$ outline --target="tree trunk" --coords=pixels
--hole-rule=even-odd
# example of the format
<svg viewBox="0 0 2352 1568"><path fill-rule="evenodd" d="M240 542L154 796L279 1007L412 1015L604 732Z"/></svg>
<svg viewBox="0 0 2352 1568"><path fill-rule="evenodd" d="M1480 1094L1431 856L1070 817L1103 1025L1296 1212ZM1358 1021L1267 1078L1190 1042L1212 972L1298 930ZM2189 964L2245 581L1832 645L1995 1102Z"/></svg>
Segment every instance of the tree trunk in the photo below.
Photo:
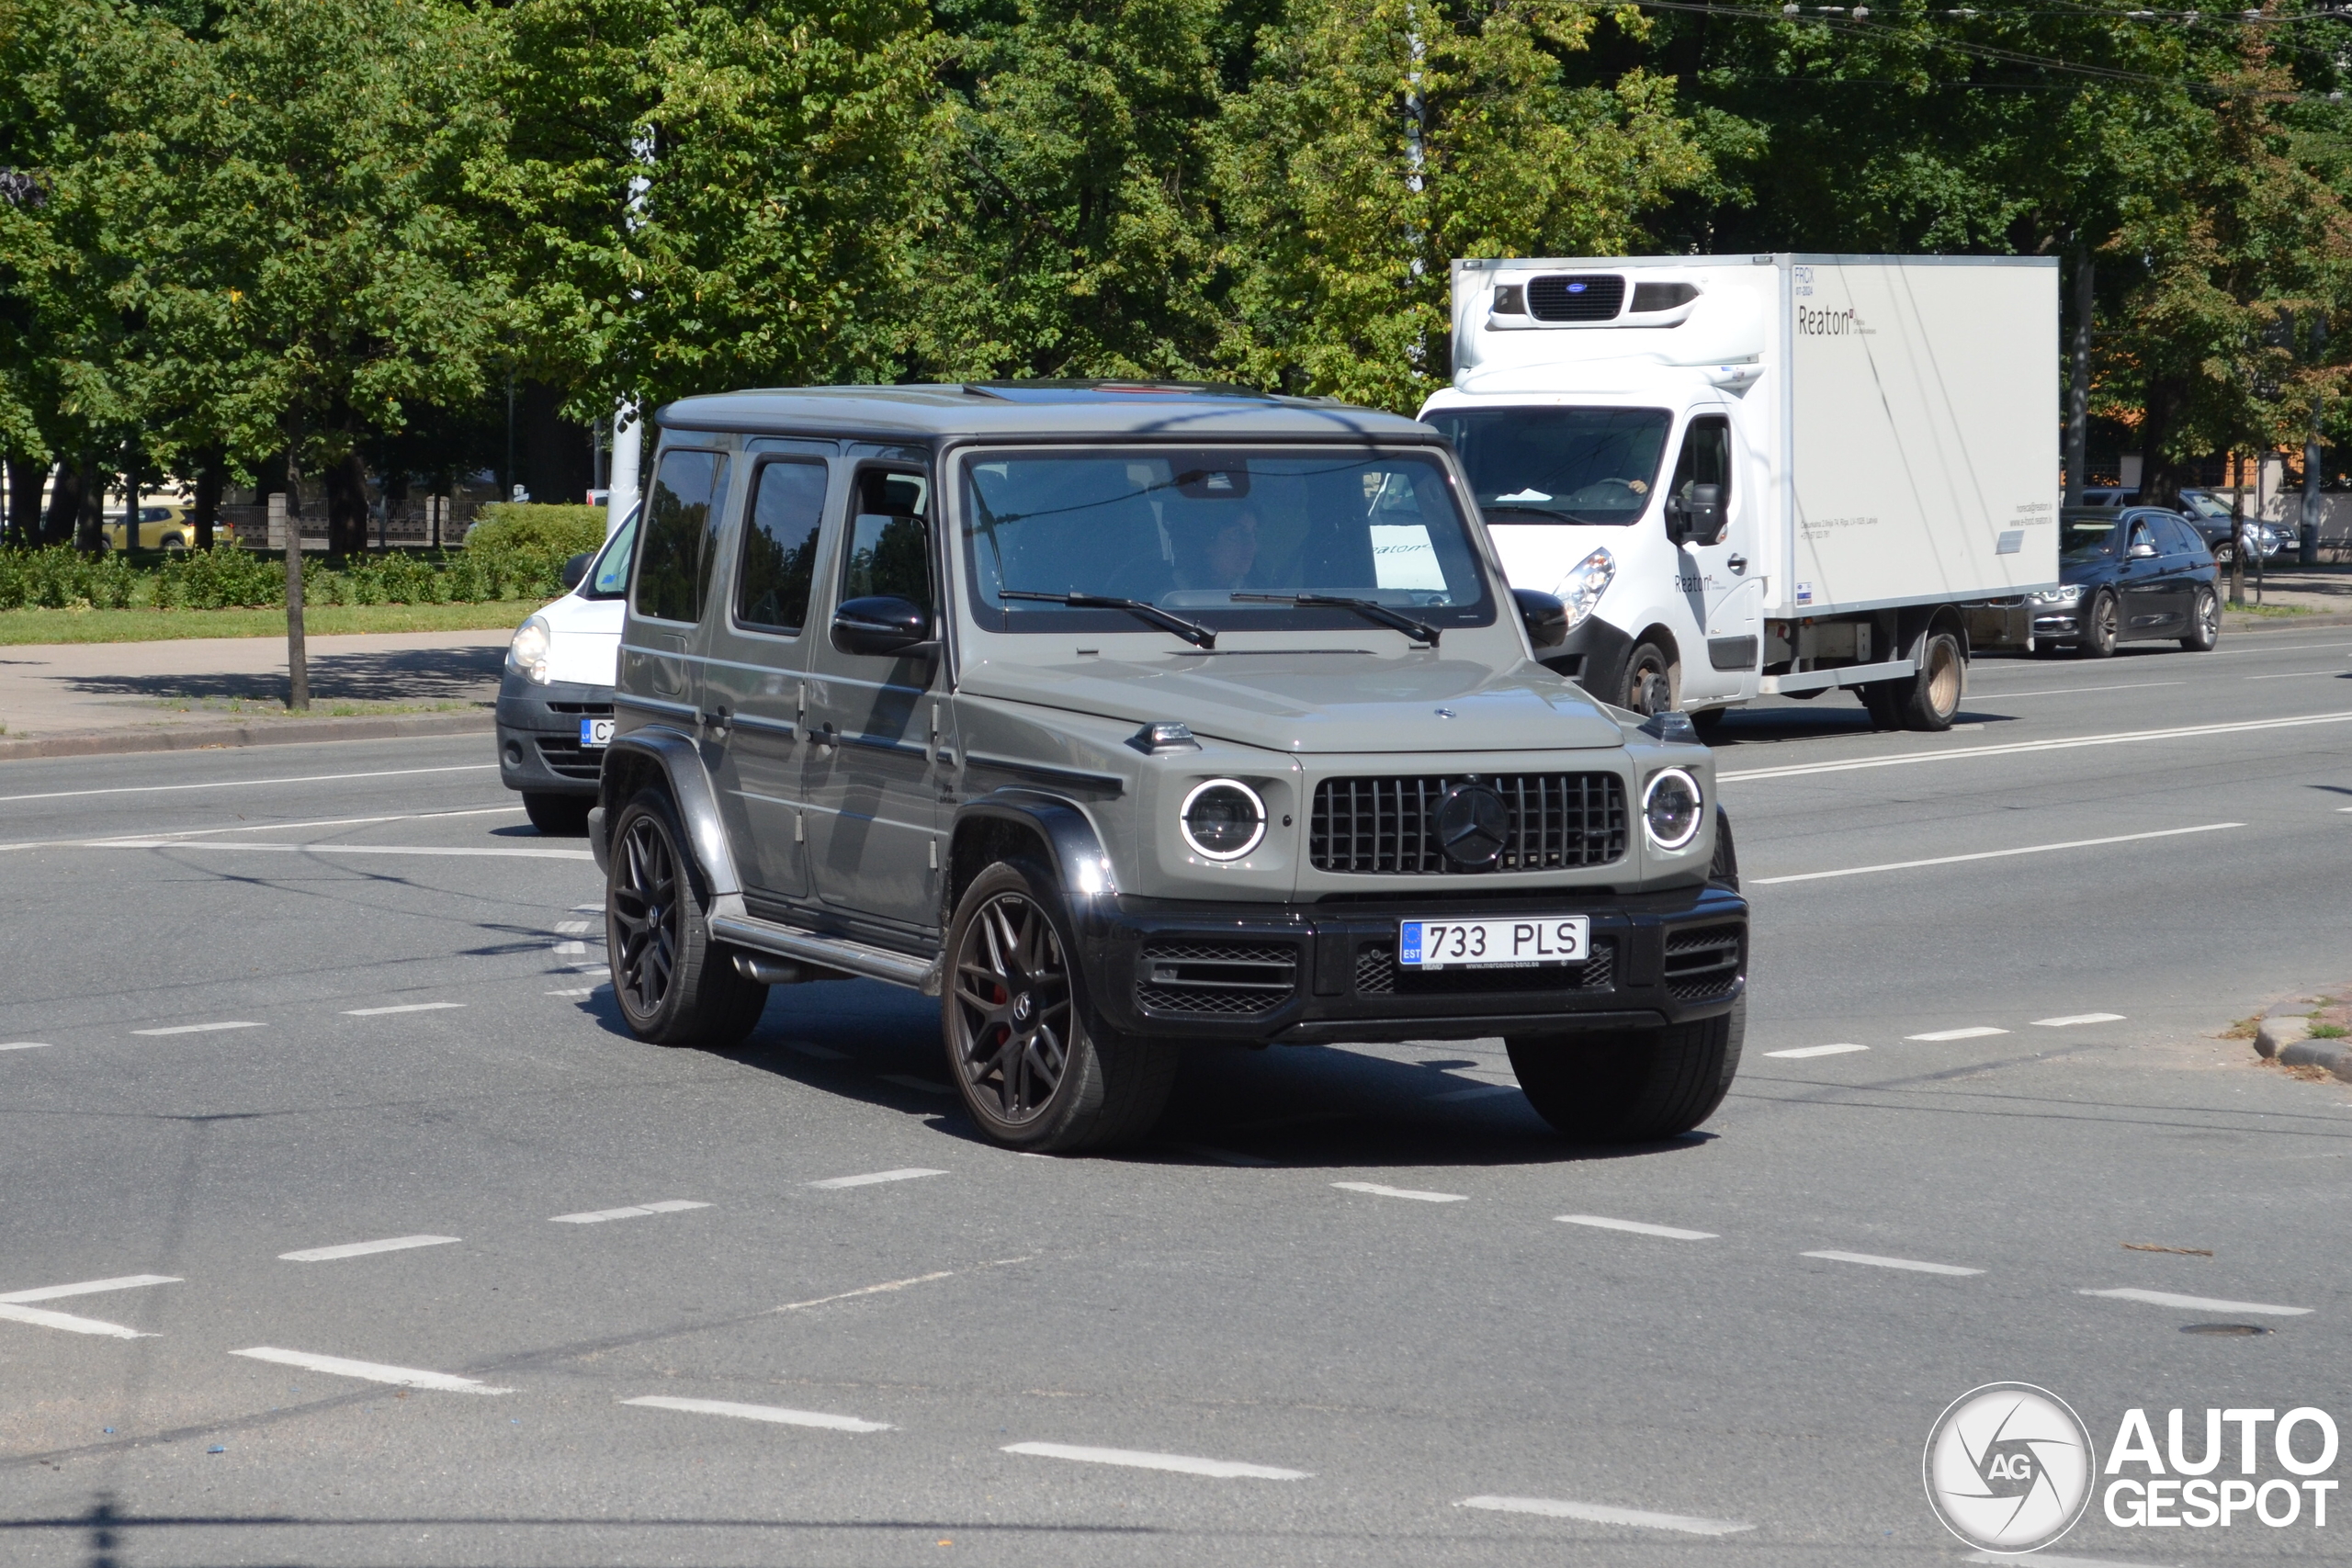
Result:
<svg viewBox="0 0 2352 1568"><path fill-rule="evenodd" d="M2170 508L2177 503L2178 478L2167 450L2178 401L2177 389L2169 383L2155 380L2147 387L2143 400L2143 468L2138 497L2139 503Z"/></svg>
<svg viewBox="0 0 2352 1568"><path fill-rule="evenodd" d="M210 550L214 545L223 484L223 458L218 450L204 455L195 481L193 513L194 547L198 550Z"/></svg>
<svg viewBox="0 0 2352 1568"><path fill-rule="evenodd" d="M75 547L85 554L98 554L104 547L103 521L104 502L111 477L93 458L85 462L80 510L74 540Z"/></svg>
<svg viewBox="0 0 2352 1568"><path fill-rule="evenodd" d="M339 558L365 553L368 547L368 517L364 464L356 452L351 452L328 466L323 476L327 494L329 553Z"/></svg>
<svg viewBox="0 0 2352 1568"><path fill-rule="evenodd" d="M69 544L73 541L82 507L85 475L84 465L67 461L59 468L51 493L50 504L39 536L39 543L43 546Z"/></svg>
<svg viewBox="0 0 2352 1568"><path fill-rule="evenodd" d="M19 457L11 459L8 466L8 541L21 547L28 547L39 542L42 530L40 510L43 486L51 466Z"/></svg>

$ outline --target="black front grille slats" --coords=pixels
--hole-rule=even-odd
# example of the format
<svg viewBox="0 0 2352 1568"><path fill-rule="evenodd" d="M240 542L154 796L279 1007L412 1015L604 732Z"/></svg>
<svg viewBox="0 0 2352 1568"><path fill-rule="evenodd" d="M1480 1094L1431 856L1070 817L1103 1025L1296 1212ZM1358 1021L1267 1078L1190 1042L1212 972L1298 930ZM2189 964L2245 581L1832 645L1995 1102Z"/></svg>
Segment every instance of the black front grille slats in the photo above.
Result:
<svg viewBox="0 0 2352 1568"><path fill-rule="evenodd" d="M549 770L563 777L589 780L600 778L605 749L583 749L577 739L540 736L534 739L543 761Z"/></svg>
<svg viewBox="0 0 2352 1568"><path fill-rule="evenodd" d="M1291 998L1297 987L1299 953L1287 944L1186 940L1148 942L1142 950L1136 995L1137 1005L1146 1012L1246 1017L1271 1012Z"/></svg>
<svg viewBox="0 0 2352 1568"><path fill-rule="evenodd" d="M1669 996L1682 1002L1699 1001L1725 995L1734 989L1744 971L1744 930L1736 925L1675 931L1667 940L1663 978Z"/></svg>
<svg viewBox="0 0 2352 1568"><path fill-rule="evenodd" d="M1326 779L1316 787L1309 830L1309 862L1317 871L1373 874L1464 874L1445 861L1430 818L1444 789L1463 776L1425 775ZM1492 870L1504 872L1573 869L1610 863L1625 854L1628 818L1623 782L1612 773L1492 775L1478 779L1502 795L1510 818L1506 846Z"/></svg>

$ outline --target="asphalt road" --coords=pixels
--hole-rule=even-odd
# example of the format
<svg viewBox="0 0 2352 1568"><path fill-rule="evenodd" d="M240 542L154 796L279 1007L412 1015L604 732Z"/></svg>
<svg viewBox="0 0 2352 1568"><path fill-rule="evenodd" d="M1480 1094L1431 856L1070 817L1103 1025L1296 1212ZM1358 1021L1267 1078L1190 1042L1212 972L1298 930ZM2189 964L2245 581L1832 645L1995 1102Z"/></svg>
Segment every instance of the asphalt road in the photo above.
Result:
<svg viewBox="0 0 2352 1568"><path fill-rule="evenodd" d="M2215 654L1980 663L1956 733L1870 734L1850 698L1778 704L1726 722L1722 762L1757 922L1747 1057L1729 1102L1700 1135L1633 1152L1566 1146L1517 1096L1498 1042L1197 1055L1157 1146L1119 1159L1024 1158L979 1144L950 1107L932 1003L863 982L779 988L750 1045L728 1056L635 1043L600 990L599 881L580 843L533 835L475 739L0 765L0 926L14 961L0 998L0 1560L13 1564L1870 1563L1971 1561L1924 1503L1920 1450L1939 1411L1977 1384L2023 1380L2069 1401L2105 1455L2126 1410L2186 1408L2194 1451L2206 1408L2322 1408L2352 1422L2352 1255L2345 1247L2352 1086L2293 1079L2212 1034L2275 996L2351 975L2352 631L2235 637ZM2056 1558L2121 1564L2339 1558L2352 1513L2314 1527L2307 1495L2293 1525L2124 1529L2093 1506ZM2264 1432L2256 1484L2285 1476Z"/></svg>

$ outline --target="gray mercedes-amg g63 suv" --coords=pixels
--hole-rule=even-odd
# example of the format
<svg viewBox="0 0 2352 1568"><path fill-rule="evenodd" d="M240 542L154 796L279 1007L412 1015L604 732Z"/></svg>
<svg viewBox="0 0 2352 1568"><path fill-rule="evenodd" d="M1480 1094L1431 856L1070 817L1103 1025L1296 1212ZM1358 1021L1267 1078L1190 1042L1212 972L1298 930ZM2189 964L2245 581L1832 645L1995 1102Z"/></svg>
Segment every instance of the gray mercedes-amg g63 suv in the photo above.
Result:
<svg viewBox="0 0 2352 1568"><path fill-rule="evenodd" d="M1429 426L1364 410L1216 388L1012 383L757 391L688 399L664 408L620 651L616 722L590 833L605 871L612 984L628 1028L660 1044L732 1044L754 1027L770 985L863 976L940 996L947 1069L977 1125L1001 1145L1044 1151L1105 1146L1149 1130L1186 1046L1501 1037L1533 1107L1573 1137L1634 1141L1680 1134L1713 1113L1737 1066L1748 929L1708 753L1679 714L1647 719L1601 705L1538 661L1566 629L1558 600L1507 588L1450 447Z"/></svg>

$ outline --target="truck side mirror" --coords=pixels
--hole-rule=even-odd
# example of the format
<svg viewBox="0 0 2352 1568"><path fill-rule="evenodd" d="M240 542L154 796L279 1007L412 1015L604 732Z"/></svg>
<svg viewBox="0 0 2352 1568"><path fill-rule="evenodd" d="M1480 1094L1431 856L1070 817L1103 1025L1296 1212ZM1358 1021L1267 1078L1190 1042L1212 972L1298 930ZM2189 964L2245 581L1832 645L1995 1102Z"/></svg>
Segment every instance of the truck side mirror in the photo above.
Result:
<svg viewBox="0 0 2352 1568"><path fill-rule="evenodd" d="M1559 646L1566 641L1568 630L1566 608L1563 601L1553 594L1529 589L1513 589L1513 594L1532 646L1538 652Z"/></svg>
<svg viewBox="0 0 2352 1568"><path fill-rule="evenodd" d="M1687 536L1702 544L1715 544L1723 537L1725 523L1722 487L1713 484L1694 484L1685 509Z"/></svg>

